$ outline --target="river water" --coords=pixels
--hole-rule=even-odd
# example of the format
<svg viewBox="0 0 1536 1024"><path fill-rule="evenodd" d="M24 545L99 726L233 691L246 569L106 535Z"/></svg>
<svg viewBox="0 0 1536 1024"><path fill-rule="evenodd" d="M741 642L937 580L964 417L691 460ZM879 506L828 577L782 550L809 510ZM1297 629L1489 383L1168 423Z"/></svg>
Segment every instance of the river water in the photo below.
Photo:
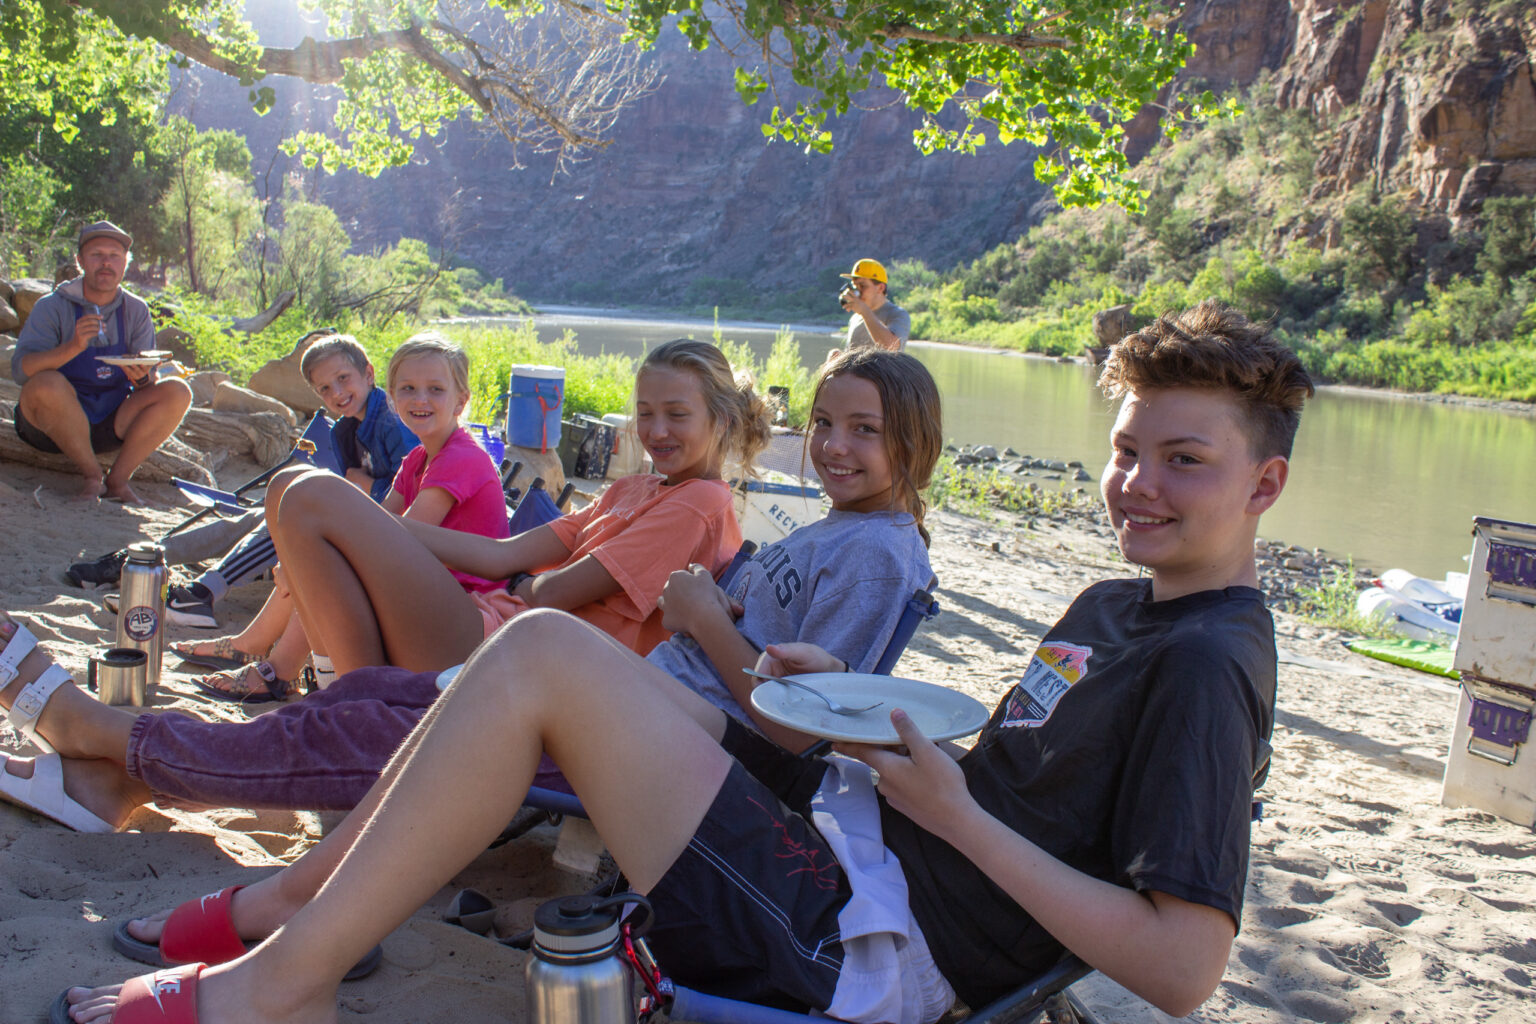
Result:
<svg viewBox="0 0 1536 1024"><path fill-rule="evenodd" d="M1377 570L1396 566L1433 579L1466 566L1473 516L1486 515L1526 522L1536 521L1536 416L1325 387L1308 405L1298 437L1286 492L1261 523L1262 536L1346 556ZM1094 370L1086 365L943 345L915 343L907 350L930 368L943 396L946 438L957 444L988 443L1038 457L1081 460L1095 477L1105 458L1114 411L1093 386ZM715 325L709 321L624 318L550 307L534 319L541 338L549 340L573 330L582 353L615 352L638 356L644 349L674 337L712 338ZM817 365L840 339L826 326L795 327L804 360ZM765 325L721 322L721 333L766 355L776 332Z"/></svg>

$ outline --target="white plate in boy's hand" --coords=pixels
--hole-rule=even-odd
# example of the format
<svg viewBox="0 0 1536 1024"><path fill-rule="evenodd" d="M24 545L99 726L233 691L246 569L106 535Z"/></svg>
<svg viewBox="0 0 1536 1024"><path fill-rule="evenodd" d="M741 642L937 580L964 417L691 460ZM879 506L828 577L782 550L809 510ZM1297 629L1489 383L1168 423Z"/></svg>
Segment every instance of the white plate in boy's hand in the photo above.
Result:
<svg viewBox="0 0 1536 1024"><path fill-rule="evenodd" d="M846 705L861 706L879 701L880 705L855 715L835 714L817 696L768 680L752 690L751 703L763 716L780 725L829 740L893 746L902 742L890 720L891 710L902 708L923 735L934 741L953 739L980 731L991 714L977 699L934 683L870 673L801 673L788 677L823 692L833 700Z"/></svg>
<svg viewBox="0 0 1536 1024"><path fill-rule="evenodd" d="M162 350L147 350L140 353L124 356L100 355L95 358L108 365L119 367L152 367L170 360L173 356L173 352Z"/></svg>

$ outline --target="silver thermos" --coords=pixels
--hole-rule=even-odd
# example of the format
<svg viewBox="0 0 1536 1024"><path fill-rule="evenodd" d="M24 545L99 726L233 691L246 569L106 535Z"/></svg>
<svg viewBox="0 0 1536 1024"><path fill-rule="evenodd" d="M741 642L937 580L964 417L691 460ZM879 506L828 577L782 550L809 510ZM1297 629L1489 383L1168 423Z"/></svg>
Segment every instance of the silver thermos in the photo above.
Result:
<svg viewBox="0 0 1536 1024"><path fill-rule="evenodd" d="M533 954L526 967L528 1024L634 1024L636 1017L634 975L619 954L621 913L625 904L640 903L649 912L649 905L633 892L605 898L581 894L543 903L535 912Z"/></svg>
<svg viewBox="0 0 1536 1024"><path fill-rule="evenodd" d="M122 648L139 648L147 655L146 693L152 695L158 686L165 638L165 604L167 588L167 572L163 548L154 542L141 542L129 546L121 572L116 646Z"/></svg>

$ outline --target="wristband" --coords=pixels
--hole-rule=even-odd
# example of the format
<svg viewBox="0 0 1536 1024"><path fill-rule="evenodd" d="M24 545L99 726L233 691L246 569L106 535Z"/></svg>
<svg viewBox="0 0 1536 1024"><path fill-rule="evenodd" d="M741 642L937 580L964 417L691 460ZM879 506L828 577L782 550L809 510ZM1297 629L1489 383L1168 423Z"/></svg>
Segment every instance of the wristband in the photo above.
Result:
<svg viewBox="0 0 1536 1024"><path fill-rule="evenodd" d="M507 592L515 596L514 591L525 580L534 578L537 574L529 572L520 572L513 575L508 581L506 585Z"/></svg>

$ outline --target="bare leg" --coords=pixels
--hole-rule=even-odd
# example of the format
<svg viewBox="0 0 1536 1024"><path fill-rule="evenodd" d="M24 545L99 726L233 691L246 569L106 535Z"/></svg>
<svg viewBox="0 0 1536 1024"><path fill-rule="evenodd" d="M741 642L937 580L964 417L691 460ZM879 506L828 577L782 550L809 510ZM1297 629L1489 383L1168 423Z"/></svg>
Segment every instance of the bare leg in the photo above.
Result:
<svg viewBox="0 0 1536 1024"><path fill-rule="evenodd" d="M437 558L362 491L334 475L310 473L290 484L282 495L277 516L268 518L306 632L317 647L329 653L339 674L366 665L392 664L420 671L439 670L462 662L483 638L481 620L475 605Z"/></svg>
<svg viewBox="0 0 1536 1024"><path fill-rule="evenodd" d="M76 497L82 500L94 500L104 493L103 472L90 443L90 423L71 384L62 374L53 369L32 376L21 389L19 403L26 419L49 437L65 456L76 466L82 477L82 486Z"/></svg>
<svg viewBox="0 0 1536 1024"><path fill-rule="evenodd" d="M108 497L136 503L139 499L128 484L132 474L177 428L192 403L192 391L185 381L174 377L161 380L151 386L135 390L117 410L114 428L124 442L104 482L105 493Z"/></svg>
<svg viewBox="0 0 1536 1024"><path fill-rule="evenodd" d="M135 808L151 800L150 789L127 775L123 764L136 715L121 708L101 704L74 685L67 684L56 690L36 724L39 732L63 757L64 787L67 794L105 821L119 827ZM38 677L51 661L39 644L21 663L17 678L0 691L0 705L8 710L26 684ZM31 777L33 766L31 759L7 758L3 769L21 778ZM0 650L8 643L13 631L10 618L0 613Z"/></svg>
<svg viewBox="0 0 1536 1024"><path fill-rule="evenodd" d="M237 651L258 657L265 656L287 631L295 614L295 610L290 595L281 589L274 589L251 622L238 634L199 641L187 648L198 654L221 654L220 646L225 644Z"/></svg>
<svg viewBox="0 0 1536 1024"><path fill-rule="evenodd" d="M341 861L378 806L384 794L421 741L425 728L419 727L408 736L378 782L340 824L296 860L270 876L239 891L231 901L231 915L237 932L245 941L263 940L310 902ZM715 739L721 734L724 722L719 712L677 681L655 669L607 635L590 629L578 637L596 655L603 645L612 649L615 661L628 666L632 686L675 705L679 711L696 718ZM135 920L129 924L130 933L143 941L158 942L164 923L174 908L167 908L151 917ZM503 685L516 686L525 669L520 658L514 673Z"/></svg>
<svg viewBox="0 0 1536 1024"><path fill-rule="evenodd" d="M597 639L592 628L560 613L533 612L512 622L482 647L424 721L415 748L401 754L375 790L380 804L317 896L253 953L205 973L198 990L199 1018L206 1024L251 1020L333 1021L339 978L367 949L398 925L495 836L519 805L544 750L562 765L620 866L638 889L647 890L657 882L692 837L729 769L730 760L715 742L724 718L699 697L658 700L651 683L666 689L665 677L636 686L634 677L661 673L631 653ZM70 991L80 1021L110 1010L116 988ZM514 687L504 681L513 671L521 681Z"/></svg>
<svg viewBox="0 0 1536 1024"><path fill-rule="evenodd" d="M381 779L352 811L318 843L306 850L299 858L268 877L245 887L235 894L230 903L232 923L240 937L247 941L261 940L271 935L312 899L336 868L376 809L397 767L416 747L423 730L416 729L407 737ZM129 922L129 933L143 941L158 943L165 921L176 908L167 908L150 917Z"/></svg>

